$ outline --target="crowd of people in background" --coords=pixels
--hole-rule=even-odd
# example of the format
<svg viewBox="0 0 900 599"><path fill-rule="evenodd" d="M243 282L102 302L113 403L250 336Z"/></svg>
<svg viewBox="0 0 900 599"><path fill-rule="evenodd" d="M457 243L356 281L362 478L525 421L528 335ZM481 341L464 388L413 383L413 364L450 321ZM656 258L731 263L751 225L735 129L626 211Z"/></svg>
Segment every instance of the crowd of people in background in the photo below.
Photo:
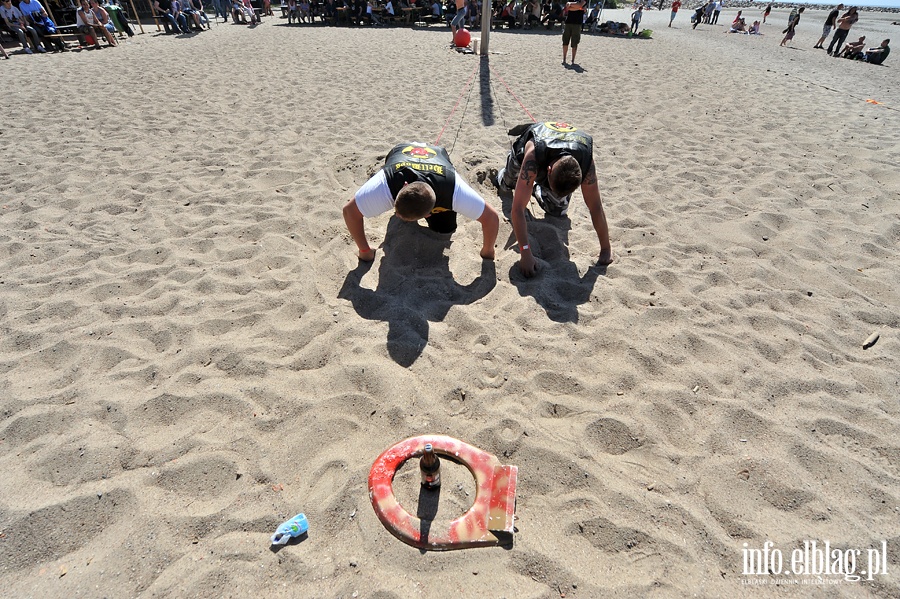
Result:
<svg viewBox="0 0 900 599"><path fill-rule="evenodd" d="M55 52L65 52L69 50L62 38L59 28L39 0L19 0L15 3L11 0L3 0L0 9L0 29L17 38L24 54ZM110 47L118 45L115 37L117 33L131 37L134 33L125 12L116 0L78 0L78 5L75 10L75 24L80 46L100 48L100 39L104 40ZM9 53L0 45L0 53L5 58L9 59Z"/></svg>
<svg viewBox="0 0 900 599"><path fill-rule="evenodd" d="M482 21L482 2L477 0L386 0L385 5L377 5L374 0L281 0L283 13L290 24L339 23L376 26L395 21L426 18L433 22L445 22L455 34L457 28L479 29ZM620 35L637 35L644 11L652 8L650 0L640 0L634 3L630 27L623 23L599 23L602 3L596 2L589 10L587 2L563 2L559 0L491 0L491 27L506 27L510 29L553 28L559 23L571 36L574 19L580 21L582 29ZM20 42L24 54L69 51L55 24L39 0L0 0L0 25ZM80 47L101 48L100 42L105 41L108 47L117 46L116 34L134 36L127 15L117 0L77 0L79 4L75 12ZM860 18L857 8L851 7L842 13L845 5L839 4L829 12L820 37L812 48L825 49L824 43L833 32L827 51L830 56L856 59L881 65L890 53L889 40L883 40L879 46L866 48L864 35L855 42L845 43L851 29ZM211 28L202 0L152 0L153 14L163 26L166 34L189 34ZM215 16L236 23L252 25L259 23L261 15L272 15L271 0L260 0L261 8L255 8L250 0L211 0ZM690 21L695 30L700 24L717 25L724 6L723 0L709 0L695 9ZM770 3L763 11L762 20L755 20L749 27L740 9L726 32L757 35L773 9ZM792 41L805 7L795 6L789 14L781 47ZM671 0L669 28L682 5L681 0ZM2 56L9 59L9 53L0 45ZM571 6L576 6L576 13L569 14ZM664 9L664 2L659 2L659 10Z"/></svg>

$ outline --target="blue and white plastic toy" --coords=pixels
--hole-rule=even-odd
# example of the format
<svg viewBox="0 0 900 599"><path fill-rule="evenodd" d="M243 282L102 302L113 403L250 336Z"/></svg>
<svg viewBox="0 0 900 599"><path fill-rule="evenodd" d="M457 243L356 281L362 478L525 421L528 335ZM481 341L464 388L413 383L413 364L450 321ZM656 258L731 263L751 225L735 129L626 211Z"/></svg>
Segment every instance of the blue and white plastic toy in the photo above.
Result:
<svg viewBox="0 0 900 599"><path fill-rule="evenodd" d="M284 545L288 543L291 538L299 537L308 531L308 522L305 515L302 513L289 520L281 524L271 538L272 545Z"/></svg>

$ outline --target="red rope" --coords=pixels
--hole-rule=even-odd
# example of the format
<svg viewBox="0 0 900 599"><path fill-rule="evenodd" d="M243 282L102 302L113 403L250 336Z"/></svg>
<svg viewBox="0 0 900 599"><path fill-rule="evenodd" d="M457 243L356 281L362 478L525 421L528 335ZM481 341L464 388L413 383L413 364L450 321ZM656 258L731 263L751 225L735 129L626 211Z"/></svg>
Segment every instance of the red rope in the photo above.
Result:
<svg viewBox="0 0 900 599"><path fill-rule="evenodd" d="M537 122L533 116L527 109L513 92L500 75L488 64L490 69L497 77L506 88L507 90L522 108L527 115L531 118L533 122Z"/></svg>
<svg viewBox="0 0 900 599"><path fill-rule="evenodd" d="M474 79L475 74L479 64L477 61L468 82L457 100L457 101L446 120L444 125L440 132L434 145L437 145L441 138L448 124L459 104L463 96L468 89Z"/></svg>

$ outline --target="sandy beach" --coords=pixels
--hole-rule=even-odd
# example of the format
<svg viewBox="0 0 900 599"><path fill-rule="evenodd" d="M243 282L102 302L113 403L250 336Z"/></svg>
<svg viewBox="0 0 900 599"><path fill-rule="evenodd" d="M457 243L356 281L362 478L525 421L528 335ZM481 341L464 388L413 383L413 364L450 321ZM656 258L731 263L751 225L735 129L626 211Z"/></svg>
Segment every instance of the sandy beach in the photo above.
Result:
<svg viewBox="0 0 900 599"><path fill-rule="evenodd" d="M669 10L644 15L653 40L583 35L575 68L562 67L560 31L492 31L487 58L451 51L449 29L293 27L271 16L256 28L221 23L193 36L138 35L114 49L0 59L3 162L0 175L0 595L17 598L126 597L530 598L733 597L899 597L900 582L900 54L880 66L833 58L814 48L827 12L806 10L791 47L779 47L788 10L774 10L760 37L725 33L737 10L724 9L718 26L692 28L687 7L668 29ZM590 134L616 261L597 267L598 242L579 192L567 219L546 218L535 203L529 228L539 276L523 279L510 222L501 221L495 262L480 259L480 224L463 219L451 241L386 214L366 221L375 263L359 263L340 211L398 141L440 141L469 185L509 216L488 176L505 161L511 127L533 119L571 122ZM382 451L407 437L449 434L519 467L513 546L424 553L395 539L375 517L366 487L370 466ZM772 547L789 557L813 541L856 556L852 574L744 573L747 551ZM472 504L475 484L463 466L445 460L437 518L454 519ZM848 38L900 42L897 14L864 12ZM310 519L309 537L273 552L268 541L279 523L302 511ZM407 461L394 480L395 495L414 514L420 489L415 463ZM602 17L628 23L631 10L616 10ZM886 560L872 575L872 550Z"/></svg>

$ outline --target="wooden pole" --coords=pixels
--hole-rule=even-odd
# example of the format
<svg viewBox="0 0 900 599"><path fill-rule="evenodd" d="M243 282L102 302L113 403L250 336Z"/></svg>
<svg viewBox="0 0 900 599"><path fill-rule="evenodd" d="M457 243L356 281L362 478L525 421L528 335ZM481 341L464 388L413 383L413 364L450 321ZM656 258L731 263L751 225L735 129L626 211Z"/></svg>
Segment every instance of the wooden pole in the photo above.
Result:
<svg viewBox="0 0 900 599"><path fill-rule="evenodd" d="M135 7L134 0L129 0L132 10L134 17L138 24L142 35L143 34L146 33L145 32L136 9Z"/></svg>
<svg viewBox="0 0 900 599"><path fill-rule="evenodd" d="M46 2L46 9L51 19L55 24L59 25L59 23L56 18L52 10L51 4L48 0L48 2Z"/></svg>
<svg viewBox="0 0 900 599"><path fill-rule="evenodd" d="M480 51L481 56L488 56L489 37L491 24L492 8L492 4L490 0L482 0L481 44Z"/></svg>
<svg viewBox="0 0 900 599"><path fill-rule="evenodd" d="M150 7L152 17L153 17L157 27L157 28L158 33L161 29L158 18L155 11L155 8L151 0L147 0Z"/></svg>

